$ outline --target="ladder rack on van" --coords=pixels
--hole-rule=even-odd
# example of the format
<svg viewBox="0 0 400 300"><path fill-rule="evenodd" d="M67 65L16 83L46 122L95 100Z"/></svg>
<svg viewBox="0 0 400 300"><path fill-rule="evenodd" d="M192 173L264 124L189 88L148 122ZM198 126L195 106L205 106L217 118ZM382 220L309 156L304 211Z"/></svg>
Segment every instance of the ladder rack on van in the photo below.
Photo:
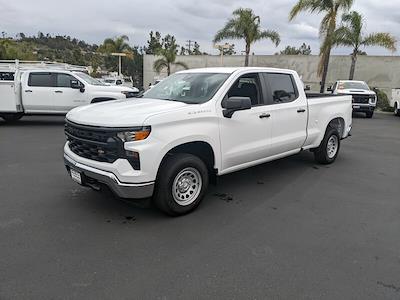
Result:
<svg viewBox="0 0 400 300"><path fill-rule="evenodd" d="M74 65L63 63L58 62L42 61L31 61L9 60L0 60L0 71L7 72L14 72L18 70L38 69L42 69L46 70L51 69L74 71L79 71L87 73L89 72L89 67L85 66Z"/></svg>

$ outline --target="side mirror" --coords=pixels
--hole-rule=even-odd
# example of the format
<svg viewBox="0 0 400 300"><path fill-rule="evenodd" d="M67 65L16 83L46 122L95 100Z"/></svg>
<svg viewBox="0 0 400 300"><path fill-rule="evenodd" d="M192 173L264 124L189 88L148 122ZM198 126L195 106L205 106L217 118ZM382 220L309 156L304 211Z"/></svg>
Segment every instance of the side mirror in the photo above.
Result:
<svg viewBox="0 0 400 300"><path fill-rule="evenodd" d="M309 85L305 85L304 87L304 91L310 91L311 90L311 86Z"/></svg>
<svg viewBox="0 0 400 300"><path fill-rule="evenodd" d="M85 90L85 86L78 80L71 80L70 83L72 89L79 89L82 94Z"/></svg>
<svg viewBox="0 0 400 300"><path fill-rule="evenodd" d="M231 118L233 114L237 111L251 109L251 101L250 97L229 97L231 98L224 99L222 103L222 107L224 108L223 113L224 117L229 118Z"/></svg>
<svg viewBox="0 0 400 300"><path fill-rule="evenodd" d="M330 85L327 89L328 92L333 92L333 87L331 86Z"/></svg>

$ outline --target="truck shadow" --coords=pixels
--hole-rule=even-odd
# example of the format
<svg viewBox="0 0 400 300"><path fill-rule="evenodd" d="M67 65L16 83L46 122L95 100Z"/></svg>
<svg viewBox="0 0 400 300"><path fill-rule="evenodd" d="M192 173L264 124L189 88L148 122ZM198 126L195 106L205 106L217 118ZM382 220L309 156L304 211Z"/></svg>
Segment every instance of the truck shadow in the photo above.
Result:
<svg viewBox="0 0 400 300"><path fill-rule="evenodd" d="M171 220L183 220L187 218L192 218L200 220L205 218L216 217L215 222L224 214L236 215L240 215L267 201L271 201L273 197L286 189L290 189L294 182L303 179L306 172L316 172L317 168L324 170L325 166L316 166L314 162L312 153L307 151L287 158L267 163L233 173L222 176L218 179L217 185L210 185L207 194L198 208L189 215L177 218ZM106 188L100 193L88 189L80 196L85 199L80 205L85 205L80 209L97 210L103 221L108 223L135 224L142 222L146 223L155 221L162 222L170 218L159 211L149 203L151 201L136 203L133 201L126 201L115 196Z"/></svg>
<svg viewBox="0 0 400 300"><path fill-rule="evenodd" d="M0 117L0 126L9 127L16 127L31 126L29 127L36 126L63 126L65 121L65 116L47 116L39 117L35 116L35 117L26 116L19 120L14 122L6 122L2 119Z"/></svg>

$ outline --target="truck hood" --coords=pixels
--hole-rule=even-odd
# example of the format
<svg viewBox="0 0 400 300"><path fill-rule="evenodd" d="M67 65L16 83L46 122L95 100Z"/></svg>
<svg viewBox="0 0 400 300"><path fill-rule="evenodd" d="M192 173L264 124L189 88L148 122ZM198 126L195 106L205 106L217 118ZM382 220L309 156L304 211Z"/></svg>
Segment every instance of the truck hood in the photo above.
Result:
<svg viewBox="0 0 400 300"><path fill-rule="evenodd" d="M93 88L94 89L99 92L103 91L106 92L117 92L119 93L123 91L138 92L138 89L124 86L102 85L95 85L97 86L92 86ZM122 93L121 96L123 96Z"/></svg>
<svg viewBox="0 0 400 300"><path fill-rule="evenodd" d="M144 121L148 118L156 114L171 112L185 107L189 105L181 102L144 98L133 98L130 100L118 100L87 105L75 108L68 113L66 117L68 120L79 124L86 125L108 127L127 127L140 126L144 125Z"/></svg>
<svg viewBox="0 0 400 300"><path fill-rule="evenodd" d="M354 89L344 89L342 90L337 90L338 94L355 95L373 95L377 94L375 92L370 90Z"/></svg>

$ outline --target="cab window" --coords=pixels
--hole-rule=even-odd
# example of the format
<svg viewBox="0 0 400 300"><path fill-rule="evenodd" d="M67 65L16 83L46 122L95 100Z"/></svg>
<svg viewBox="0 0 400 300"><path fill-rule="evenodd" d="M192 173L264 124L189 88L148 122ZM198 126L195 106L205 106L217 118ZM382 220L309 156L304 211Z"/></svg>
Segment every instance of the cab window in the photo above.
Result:
<svg viewBox="0 0 400 300"><path fill-rule="evenodd" d="M254 73L250 74L247 74L240 77L233 85L228 92L227 97L249 97L251 100L252 106L256 106L264 104L262 100L262 93L261 86L258 74Z"/></svg>
<svg viewBox="0 0 400 300"><path fill-rule="evenodd" d="M57 84L56 85L57 87L61 87L70 88L71 86L71 80L75 80L77 79L68 74L61 73L57 73L56 76L56 80Z"/></svg>

